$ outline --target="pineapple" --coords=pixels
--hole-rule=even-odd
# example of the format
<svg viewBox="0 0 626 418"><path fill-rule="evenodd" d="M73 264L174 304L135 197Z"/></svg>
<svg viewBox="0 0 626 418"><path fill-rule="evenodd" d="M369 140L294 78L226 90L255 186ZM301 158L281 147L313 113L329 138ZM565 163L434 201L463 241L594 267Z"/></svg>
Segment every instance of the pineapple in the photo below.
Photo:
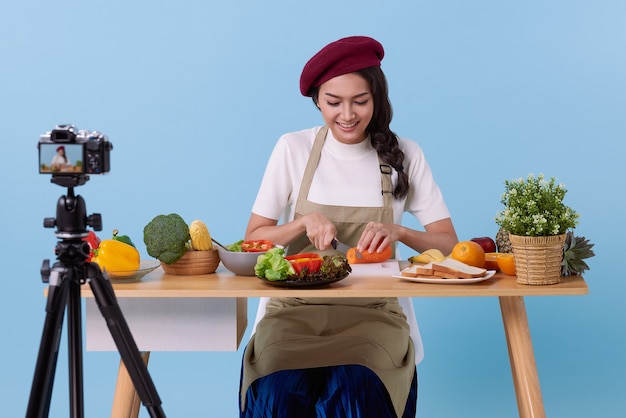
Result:
<svg viewBox="0 0 626 418"><path fill-rule="evenodd" d="M590 268L584 260L584 259L592 257L595 255L591 248L595 245L589 242L589 240L584 237L575 237L572 231L567 232L567 233L564 245L562 265L562 276L579 275Z"/></svg>
<svg viewBox="0 0 626 418"><path fill-rule="evenodd" d="M512 247L511 243L509 239L509 233L501 227L497 232L496 237L497 252L502 253L512 253Z"/></svg>

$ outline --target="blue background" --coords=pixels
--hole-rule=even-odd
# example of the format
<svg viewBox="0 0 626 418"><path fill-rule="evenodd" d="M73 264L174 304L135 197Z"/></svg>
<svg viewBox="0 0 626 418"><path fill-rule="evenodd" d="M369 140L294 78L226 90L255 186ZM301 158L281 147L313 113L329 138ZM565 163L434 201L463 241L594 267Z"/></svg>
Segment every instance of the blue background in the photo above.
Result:
<svg viewBox="0 0 626 418"><path fill-rule="evenodd" d="M345 35L364 34L380 39L387 51L382 65L388 77L395 112L392 128L401 136L412 138L423 147L449 205L460 239L494 234L504 180L539 173L555 177L569 189L565 201L583 215L576 233L592 240L597 255L589 261L589 296L527 298L526 303L547 416L554 417L622 416L626 363L624 291L624 140L626 132L626 3L618 0L574 1L390 1L383 7L380 1L140 1L19 1L0 5L0 95L3 150L0 154L2 209L0 251L4 273L1 295L0 401L3 416L24 416L44 317L45 303L39 269L43 258L54 258L55 231L43 228L43 218L55 216L56 201L66 191L37 173L38 136L62 122L106 133L114 145L110 174L95 177L76 190L86 199L88 213L102 213L105 237L115 227L134 238L145 257L142 227L159 213L177 212L187 220L204 219L215 238L228 244L242 237L267 157L280 134L322 123L319 113L298 91L299 72L307 59L323 45ZM497 298L450 299L415 299L427 356L419 368L420 383L418 417L515 417L517 410ZM150 370L169 417L236 417L240 351L223 353L152 353ZM109 416L119 357L118 353L85 353L85 408L88 417ZM63 338L50 416L68 416L67 347ZM249 309L251 322L257 301L252 300Z"/></svg>

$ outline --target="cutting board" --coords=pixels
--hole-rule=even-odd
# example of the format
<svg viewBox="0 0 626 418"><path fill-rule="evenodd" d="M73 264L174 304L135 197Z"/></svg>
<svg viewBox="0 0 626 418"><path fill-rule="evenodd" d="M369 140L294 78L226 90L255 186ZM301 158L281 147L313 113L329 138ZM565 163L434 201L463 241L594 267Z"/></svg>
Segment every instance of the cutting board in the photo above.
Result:
<svg viewBox="0 0 626 418"><path fill-rule="evenodd" d="M351 264L352 269L351 276L387 276L396 275L400 273L399 264L397 260L390 260L380 263L371 263L355 264Z"/></svg>

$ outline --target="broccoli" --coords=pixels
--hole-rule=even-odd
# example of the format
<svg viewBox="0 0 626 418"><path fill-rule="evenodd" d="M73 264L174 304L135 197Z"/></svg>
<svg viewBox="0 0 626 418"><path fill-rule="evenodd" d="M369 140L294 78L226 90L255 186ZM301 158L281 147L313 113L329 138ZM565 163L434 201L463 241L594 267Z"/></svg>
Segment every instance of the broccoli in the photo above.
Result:
<svg viewBox="0 0 626 418"><path fill-rule="evenodd" d="M144 228L144 241L149 255L158 259L164 263L171 264L177 261L183 256L187 249L187 244L190 239L189 227L180 215L174 213L167 215L159 215L152 219Z"/></svg>

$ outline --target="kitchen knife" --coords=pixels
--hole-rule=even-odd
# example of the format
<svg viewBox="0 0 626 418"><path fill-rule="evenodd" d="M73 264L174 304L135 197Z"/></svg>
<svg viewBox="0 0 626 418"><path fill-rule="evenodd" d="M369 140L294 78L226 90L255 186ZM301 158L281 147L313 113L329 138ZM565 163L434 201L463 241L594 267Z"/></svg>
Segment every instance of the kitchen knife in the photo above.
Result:
<svg viewBox="0 0 626 418"><path fill-rule="evenodd" d="M331 243L331 245L334 249L346 254L351 247L335 239L333 239ZM356 254L357 258L361 258L362 256L360 252L356 250Z"/></svg>

